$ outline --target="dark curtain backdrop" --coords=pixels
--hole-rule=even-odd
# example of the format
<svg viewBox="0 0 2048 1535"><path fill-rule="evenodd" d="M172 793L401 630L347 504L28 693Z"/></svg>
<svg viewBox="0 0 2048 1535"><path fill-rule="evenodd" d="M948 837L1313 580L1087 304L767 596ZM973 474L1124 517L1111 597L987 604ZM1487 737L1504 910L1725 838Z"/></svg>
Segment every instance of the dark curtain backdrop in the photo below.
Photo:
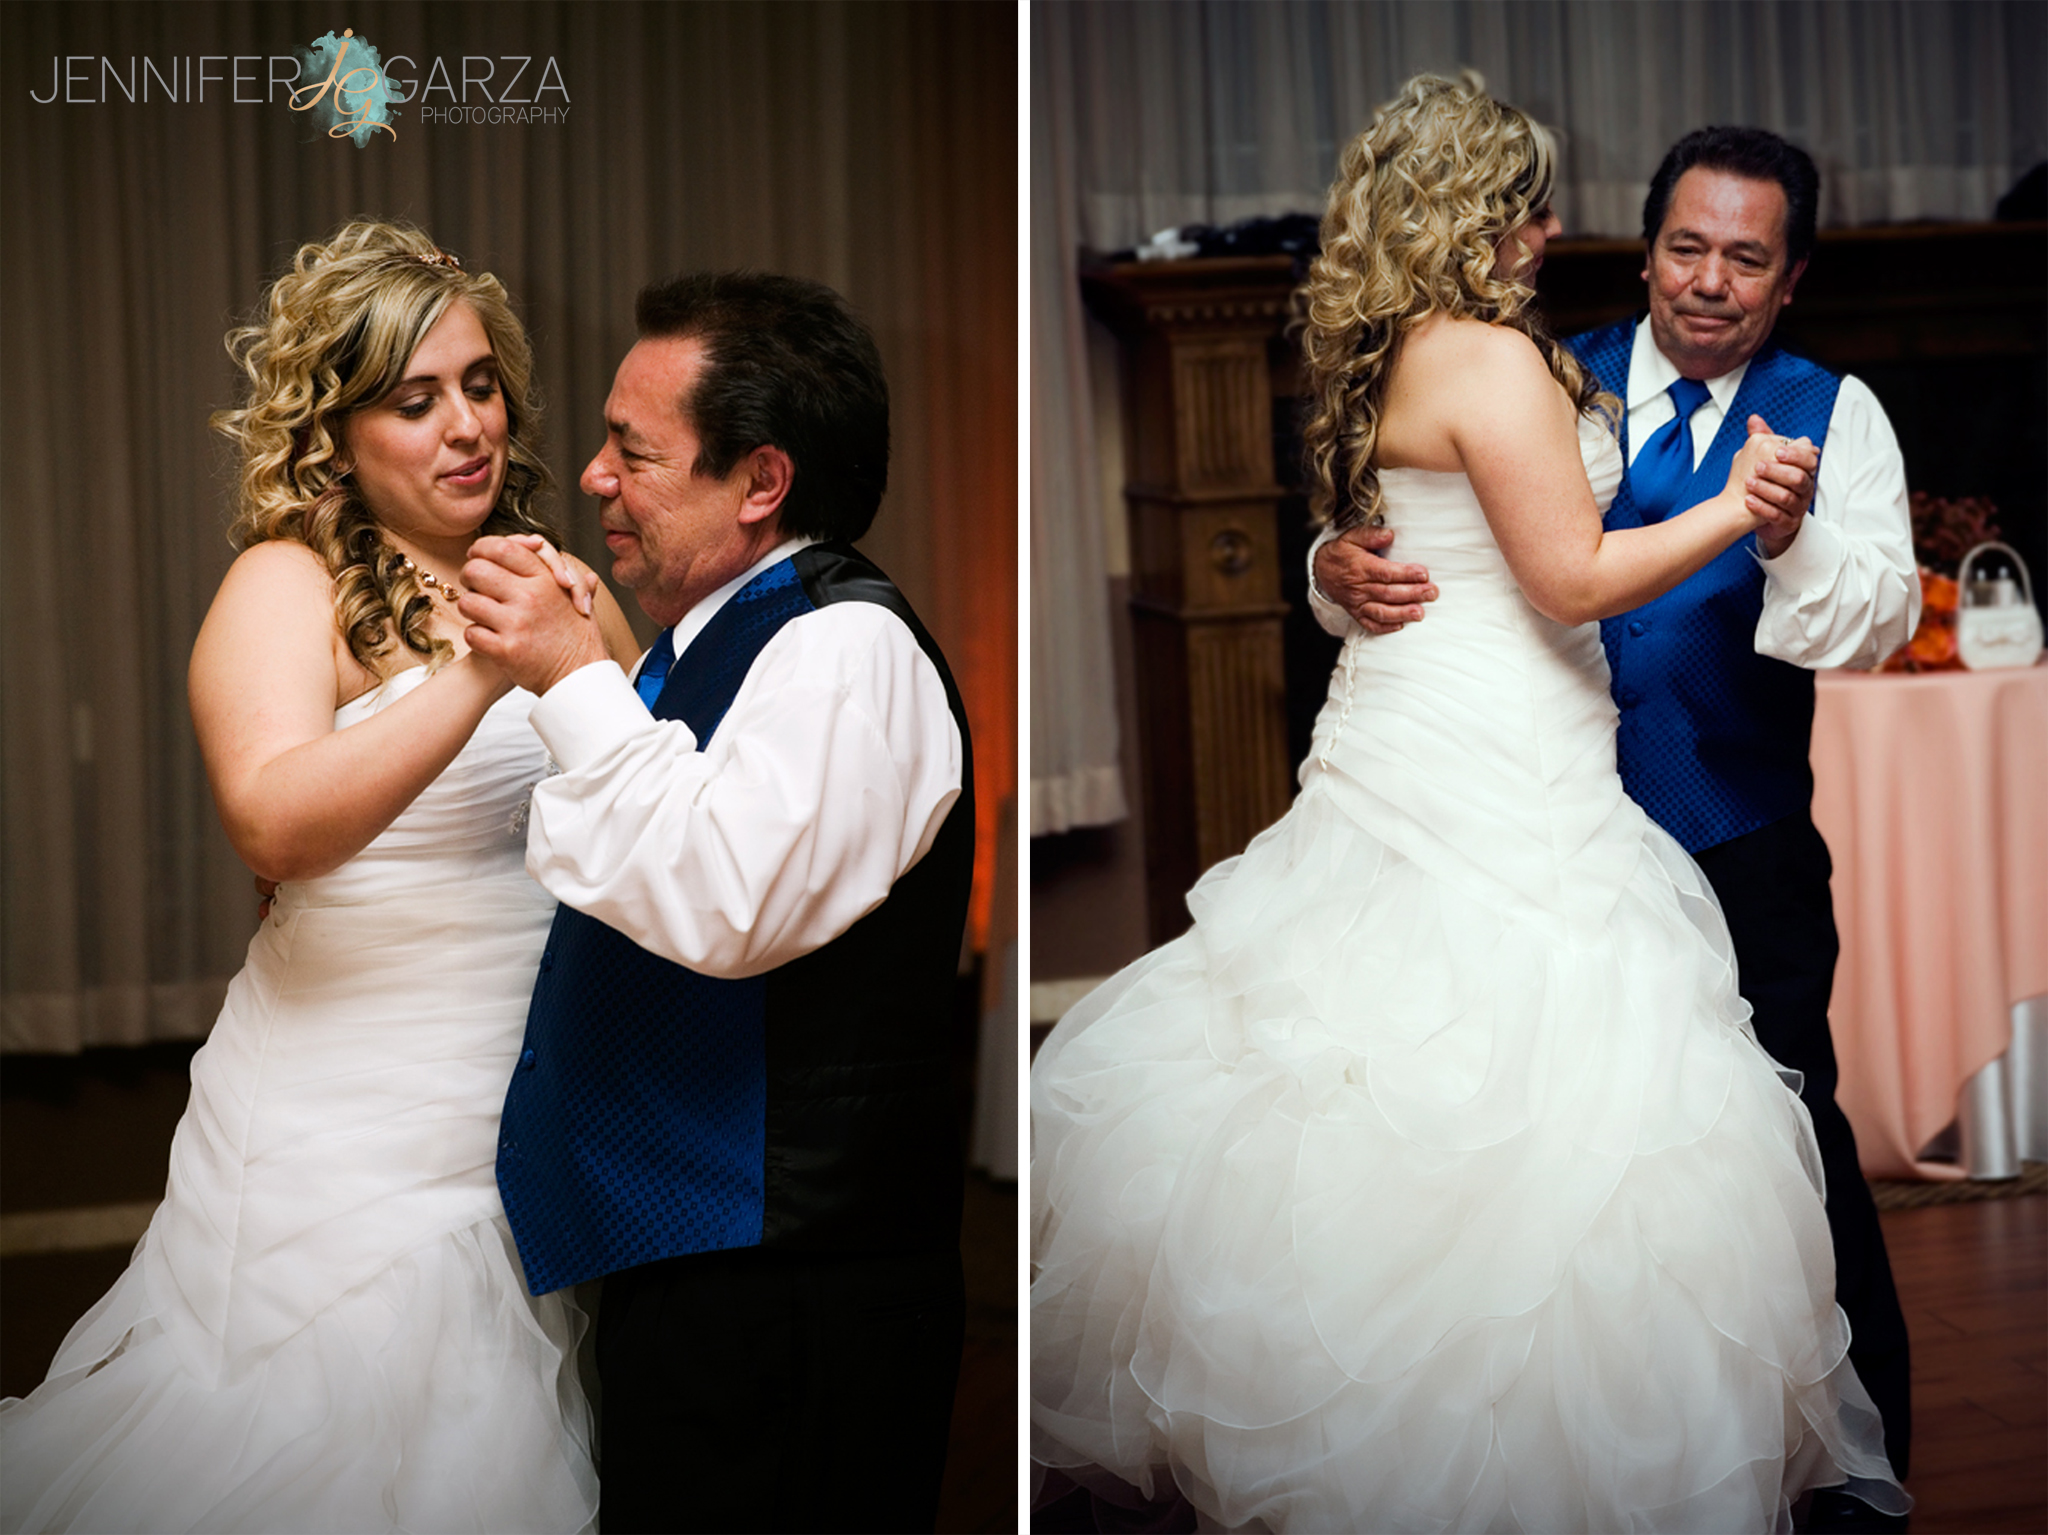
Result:
<svg viewBox="0 0 2048 1535"><path fill-rule="evenodd" d="M254 924L250 881L221 834L189 726L184 681L191 641L227 563L231 464L204 424L235 384L220 338L297 246L355 215L408 218L509 287L533 334L561 518L578 553L609 568L578 473L601 436L600 406L631 335L632 295L650 278L689 268L753 266L820 278L842 291L876 331L893 386L895 442L890 494L866 548L902 585L953 661L973 724L983 845L976 929L986 911L996 814L1015 784L1016 18L1009 3L687 4L6 4L0 13L0 485L5 498L4 731L4 1008L0 1047L51 1050L203 1033ZM518 94L530 94L551 58L570 108L563 123L426 124L415 101L365 147L332 138L283 102L236 104L227 59L291 54L344 25L423 79L438 56L459 83L463 58L532 57ZM129 102L102 69L195 73L208 54L206 97ZM84 101L37 103L68 56ZM262 93L260 63L244 66L244 96Z"/></svg>

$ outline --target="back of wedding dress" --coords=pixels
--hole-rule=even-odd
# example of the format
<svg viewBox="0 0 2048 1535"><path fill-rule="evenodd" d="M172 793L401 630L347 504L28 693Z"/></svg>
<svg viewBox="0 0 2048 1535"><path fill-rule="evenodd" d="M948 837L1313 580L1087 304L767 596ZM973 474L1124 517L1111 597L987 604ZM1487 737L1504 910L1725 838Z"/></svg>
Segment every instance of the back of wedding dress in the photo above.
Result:
<svg viewBox="0 0 2048 1535"><path fill-rule="evenodd" d="M1599 629L1544 620L1517 590L1464 476L1397 469L1381 476L1401 558L1427 563L1442 594L1421 624L1344 647L1291 811L1189 893L1193 930L1116 975L1061 1020L1033 1065L1033 1458L1086 1480L1108 1477L1160 1496L1169 1477L1216 1527L1271 1530L1668 1530L1789 1528L1789 1502L1807 1486L1857 1476L1878 1505L1905 1506L1882 1458L1880 1424L1847 1363L1809 1121L1751 1035L1720 910L1695 865L1620 791ZM1589 424L1581 445L1603 507L1621 474L1613 440Z"/></svg>

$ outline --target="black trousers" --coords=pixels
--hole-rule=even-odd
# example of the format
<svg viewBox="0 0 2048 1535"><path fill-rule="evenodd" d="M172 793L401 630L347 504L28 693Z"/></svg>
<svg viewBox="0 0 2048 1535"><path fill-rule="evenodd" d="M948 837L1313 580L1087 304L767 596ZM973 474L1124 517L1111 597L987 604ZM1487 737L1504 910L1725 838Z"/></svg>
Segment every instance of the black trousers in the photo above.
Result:
<svg viewBox="0 0 2048 1535"><path fill-rule="evenodd" d="M1911 1429L1909 1349L1907 1335L1874 1202L1860 1170L1852 1129L1834 1099L1838 1071L1826 1016L1839 947L1829 886L1831 862L1825 843L1807 815L1802 813L1696 854L1726 913L1739 965L1741 993L1752 1004L1757 1039L1776 1061L1805 1075L1801 1095L1812 1117L1826 1179L1827 1211L1837 1266L1837 1297L1851 1327L1850 1359L1883 1418L1887 1454L1896 1475L1907 1475Z"/></svg>
<svg viewBox="0 0 2048 1535"><path fill-rule="evenodd" d="M600 1529L606 1534L692 1531L930 1531L934 1525L964 1331L964 1291L959 1254L813 1255L747 1249L667 1260L606 1276L596 1327L602 1393Z"/></svg>

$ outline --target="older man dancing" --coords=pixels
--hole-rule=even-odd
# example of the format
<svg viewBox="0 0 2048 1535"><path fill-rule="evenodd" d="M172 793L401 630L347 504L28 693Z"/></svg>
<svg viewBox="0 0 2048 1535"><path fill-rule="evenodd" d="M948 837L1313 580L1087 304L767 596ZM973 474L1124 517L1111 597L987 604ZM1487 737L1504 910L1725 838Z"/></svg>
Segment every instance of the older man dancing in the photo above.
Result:
<svg viewBox="0 0 2048 1535"><path fill-rule="evenodd" d="M640 295L639 333L606 401L606 443L585 471L620 581L664 629L630 684L538 557L515 540L480 540L463 572L470 642L539 696L532 722L562 770L534 791L527 866L560 901L504 1114L498 1169L505 1206L535 1293L607 1275L597 1334L603 1394L602 1517L606 1531L932 1528L961 1343L960 1178L948 1022L972 868L974 825L966 718L941 654L898 591L850 545L872 522L887 478L888 396L875 343L830 290L787 277L683 277Z"/></svg>

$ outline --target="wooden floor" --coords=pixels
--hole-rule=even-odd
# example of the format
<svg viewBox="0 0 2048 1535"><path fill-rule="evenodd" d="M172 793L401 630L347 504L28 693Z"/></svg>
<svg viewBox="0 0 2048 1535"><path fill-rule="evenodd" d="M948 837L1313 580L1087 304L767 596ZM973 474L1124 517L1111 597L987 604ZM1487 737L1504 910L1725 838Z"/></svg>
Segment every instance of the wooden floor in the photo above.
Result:
<svg viewBox="0 0 2048 1535"><path fill-rule="evenodd" d="M2039 1535L2048 1529L2048 1198L2030 1197L1886 1212L1881 1216L1911 1340L1914 1399L1913 1471L1907 1486L1917 1501L1910 1526L1915 1535Z"/></svg>
<svg viewBox="0 0 2048 1535"><path fill-rule="evenodd" d="M996 1535L1017 1530L1018 1354L1017 1295L1017 1184L974 1175L968 1181L962 1234L967 1310L962 1366L954 1404L947 1462L941 1487L936 1529L949 1535Z"/></svg>

